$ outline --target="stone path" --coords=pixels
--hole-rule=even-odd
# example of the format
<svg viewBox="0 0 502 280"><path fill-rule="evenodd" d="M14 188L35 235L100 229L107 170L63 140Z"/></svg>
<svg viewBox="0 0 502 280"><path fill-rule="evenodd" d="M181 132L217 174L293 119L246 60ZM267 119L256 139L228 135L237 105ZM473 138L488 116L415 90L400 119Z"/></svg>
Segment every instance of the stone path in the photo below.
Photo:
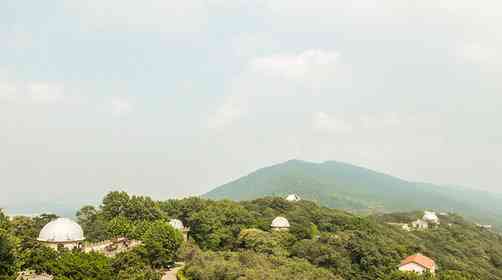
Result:
<svg viewBox="0 0 502 280"><path fill-rule="evenodd" d="M176 263L176 267L166 272L161 279L162 280L177 280L177 276L176 276L178 271L184 267L184 263Z"/></svg>

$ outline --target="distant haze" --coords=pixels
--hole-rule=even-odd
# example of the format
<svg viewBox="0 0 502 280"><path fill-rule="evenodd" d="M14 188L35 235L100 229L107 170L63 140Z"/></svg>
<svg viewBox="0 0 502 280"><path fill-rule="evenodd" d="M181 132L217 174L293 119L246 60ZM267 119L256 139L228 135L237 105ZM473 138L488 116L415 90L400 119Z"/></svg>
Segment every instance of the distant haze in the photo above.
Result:
<svg viewBox="0 0 502 280"><path fill-rule="evenodd" d="M107 191L118 189L162 199L199 194L257 169L294 158L316 161L335 160L353 163L410 180L465 186L501 192L502 172L502 78L502 22L500 1L435 0L413 1L334 1L330 0L186 1L147 0L31 1L3 0L0 4L0 182L0 207L30 209L52 204L54 208L98 202Z"/></svg>

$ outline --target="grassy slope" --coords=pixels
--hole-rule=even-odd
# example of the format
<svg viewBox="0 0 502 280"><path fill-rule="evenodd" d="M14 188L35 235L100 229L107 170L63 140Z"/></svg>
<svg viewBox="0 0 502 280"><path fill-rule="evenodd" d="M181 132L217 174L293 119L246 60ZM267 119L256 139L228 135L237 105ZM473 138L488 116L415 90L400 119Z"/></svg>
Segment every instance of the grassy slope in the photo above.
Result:
<svg viewBox="0 0 502 280"><path fill-rule="evenodd" d="M290 193L297 193L307 199L315 201L325 206L363 212L372 210L381 211L404 211L428 208L440 211L448 211L461 213L470 218L486 223L493 223L502 228L502 195L454 187L412 182L407 181L367 169L344 163L332 161L321 163L316 163L295 160L261 169L246 176L217 188L207 193L204 197L216 199L228 198L235 200L247 200L265 196L284 196Z"/></svg>

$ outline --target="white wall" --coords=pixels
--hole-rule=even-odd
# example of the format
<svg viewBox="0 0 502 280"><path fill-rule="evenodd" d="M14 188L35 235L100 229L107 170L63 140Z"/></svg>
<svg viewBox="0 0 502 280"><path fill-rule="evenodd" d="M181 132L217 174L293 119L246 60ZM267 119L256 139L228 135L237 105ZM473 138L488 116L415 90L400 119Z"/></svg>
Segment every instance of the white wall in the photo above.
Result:
<svg viewBox="0 0 502 280"><path fill-rule="evenodd" d="M399 269L400 271L409 272L415 272L421 274L425 272L426 270L427 269L419 265L414 263L410 263L400 267Z"/></svg>

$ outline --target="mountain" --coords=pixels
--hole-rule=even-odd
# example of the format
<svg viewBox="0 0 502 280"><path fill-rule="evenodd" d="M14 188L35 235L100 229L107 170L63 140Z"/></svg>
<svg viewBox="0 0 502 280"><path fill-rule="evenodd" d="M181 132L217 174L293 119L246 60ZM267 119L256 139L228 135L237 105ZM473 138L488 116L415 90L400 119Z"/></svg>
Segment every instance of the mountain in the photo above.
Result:
<svg viewBox="0 0 502 280"><path fill-rule="evenodd" d="M423 209L432 209L443 212L458 212L477 222L493 224L502 229L502 194L493 193L454 186L444 186L408 181L365 168L341 162L331 161L316 163L297 160L291 160L284 163L260 169L246 176L216 188L204 195L205 198L218 199L248 200L266 196L285 196L291 193L295 193L306 199L315 201L321 205L334 208L340 208L355 212L378 212L407 211Z"/></svg>

